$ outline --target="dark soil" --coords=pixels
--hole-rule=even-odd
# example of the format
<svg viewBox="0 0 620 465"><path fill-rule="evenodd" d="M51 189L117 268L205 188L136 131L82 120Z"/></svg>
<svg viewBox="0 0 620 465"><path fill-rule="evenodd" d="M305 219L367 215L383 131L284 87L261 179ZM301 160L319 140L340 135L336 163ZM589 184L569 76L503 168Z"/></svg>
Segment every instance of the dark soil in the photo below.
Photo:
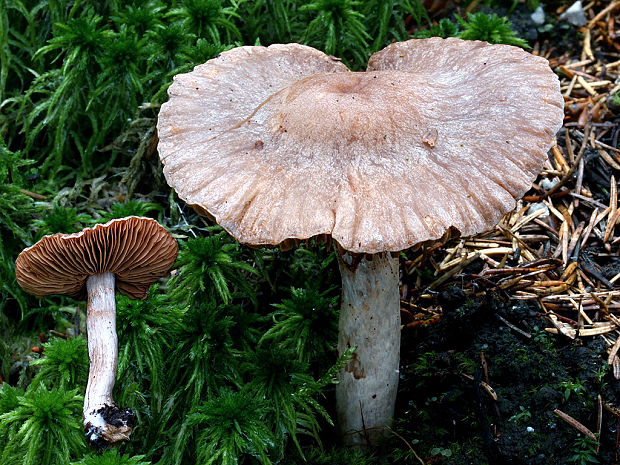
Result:
<svg viewBox="0 0 620 465"><path fill-rule="evenodd" d="M120 408L115 405L107 405L96 411L102 415L104 421L110 425L119 428L127 427L131 429L136 425L137 419L136 415L130 408ZM85 428L85 434L90 446L94 449L100 452L115 445L110 443L99 427L94 427L89 422Z"/></svg>
<svg viewBox="0 0 620 465"><path fill-rule="evenodd" d="M598 337L570 340L544 331L549 325L539 313L537 306L490 296L476 302L466 302L462 291L455 287L437 296L445 313L440 324L404 331L402 345L402 374L398 405L399 427L421 439L418 454L426 463L465 464L546 464L587 463L589 457L596 463L618 463L618 418L604 409L600 451L597 458L593 443L583 440L583 435L556 415L553 409L559 409L573 417L591 430L596 430L599 393L609 404L617 405L620 400L620 388L607 366L604 342ZM497 402L481 386L480 381L487 381L497 395ZM522 330L523 334L507 326L500 317Z"/></svg>

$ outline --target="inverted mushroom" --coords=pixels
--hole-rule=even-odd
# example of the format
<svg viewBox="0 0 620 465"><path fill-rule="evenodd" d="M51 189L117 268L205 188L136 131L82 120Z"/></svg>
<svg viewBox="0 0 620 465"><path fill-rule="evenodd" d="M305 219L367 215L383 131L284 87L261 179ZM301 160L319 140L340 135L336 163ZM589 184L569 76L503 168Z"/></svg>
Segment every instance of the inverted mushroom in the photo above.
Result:
<svg viewBox="0 0 620 465"><path fill-rule="evenodd" d="M235 48L195 68L193 72L176 76L158 119L159 151L167 181L182 199L201 213L214 219L242 244L287 246L293 240L328 234L340 245L339 260L343 287L338 351L356 346L355 356L341 374L337 394L339 427L349 443L371 443L392 418L398 381L400 336L398 261L394 254L421 242L438 239L451 229L468 236L488 229L515 206L541 168L563 119L563 103L558 81L545 60L515 47L454 39L433 38L396 43L371 56L367 72L350 72L341 62L309 47L296 44Z"/></svg>
<svg viewBox="0 0 620 465"><path fill-rule="evenodd" d="M74 234L57 234L43 237L39 242L21 252L16 261L16 278L23 289L39 297L55 294L65 295L80 299L87 296L87 330L90 365L83 412L85 433L91 445L100 449L128 439L135 421L135 414L129 409L120 409L113 400L112 393L115 381L118 352L116 321L115 289L133 299L146 299L149 287L159 278L165 275L176 259L177 253L177 244L175 239L152 218L128 217L110 221Z"/></svg>

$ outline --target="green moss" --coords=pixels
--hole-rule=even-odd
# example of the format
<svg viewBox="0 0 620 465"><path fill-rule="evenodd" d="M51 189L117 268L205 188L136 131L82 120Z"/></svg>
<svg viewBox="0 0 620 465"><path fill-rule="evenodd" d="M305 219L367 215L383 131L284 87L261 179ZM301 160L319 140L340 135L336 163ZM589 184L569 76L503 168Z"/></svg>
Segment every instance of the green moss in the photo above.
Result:
<svg viewBox="0 0 620 465"><path fill-rule="evenodd" d="M466 19L457 15L455 16L456 22L453 22L446 18L441 18L437 24L416 33L415 37L419 38L440 37L445 38L454 36L467 40L480 40L495 44L507 44L529 49L530 47L526 41L517 37L515 32L510 28L511 24L506 17L501 17L496 14L481 13L468 13Z"/></svg>

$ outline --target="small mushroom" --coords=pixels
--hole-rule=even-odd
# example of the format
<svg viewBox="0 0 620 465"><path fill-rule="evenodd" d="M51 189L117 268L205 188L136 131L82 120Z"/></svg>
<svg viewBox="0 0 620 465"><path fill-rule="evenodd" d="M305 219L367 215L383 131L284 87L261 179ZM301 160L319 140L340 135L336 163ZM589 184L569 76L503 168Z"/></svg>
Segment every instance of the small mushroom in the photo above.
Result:
<svg viewBox="0 0 620 465"><path fill-rule="evenodd" d="M195 68L193 72L176 76L158 118L159 151L167 181L193 209L215 220L242 244L287 246L291 241L326 235L337 241L342 282L339 352L356 346L356 354L340 375L337 397L338 423L345 440L354 444L373 442L393 416L398 381L400 336L398 252L421 242L438 239L450 230L468 236L491 228L528 189L541 168L563 119L563 103L558 80L545 60L515 47L455 39L434 38L396 43L371 56L367 72L350 72L342 63L314 49L296 44L235 48Z"/></svg>
<svg viewBox="0 0 620 465"><path fill-rule="evenodd" d="M129 409L120 409L113 400L112 393L115 381L118 353L116 321L115 289L131 298L145 299L150 286L159 278L166 275L177 257L177 244L175 239L152 218L128 217L101 224L74 234L57 234L43 237L40 241L22 251L16 261L16 277L22 288L39 297L58 294L79 298L87 297L87 331L90 366L83 413L85 434L91 445L99 449L127 440L135 423L135 414Z"/></svg>

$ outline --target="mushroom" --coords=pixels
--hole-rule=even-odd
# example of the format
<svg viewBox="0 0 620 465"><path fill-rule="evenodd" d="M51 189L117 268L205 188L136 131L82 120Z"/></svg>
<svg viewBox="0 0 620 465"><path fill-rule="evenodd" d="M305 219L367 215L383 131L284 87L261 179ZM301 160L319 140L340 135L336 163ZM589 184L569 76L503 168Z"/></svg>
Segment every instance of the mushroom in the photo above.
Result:
<svg viewBox="0 0 620 465"><path fill-rule="evenodd" d="M451 230L467 236L489 229L517 203L541 168L563 119L563 103L558 80L545 60L515 47L449 38L435 38L394 43L370 57L367 72L350 72L341 62L312 48L296 44L242 47L228 51L185 74L177 75L158 117L159 151L168 184L198 212L215 220L240 242L254 246L273 245L288 247L292 241L327 235L337 242L342 280L342 296L338 345L340 353L353 346L356 354L341 373L337 393L337 416L340 430L348 444L373 443L392 419L399 376L400 321L398 252L425 241L436 240Z"/></svg>
<svg viewBox="0 0 620 465"><path fill-rule="evenodd" d="M177 253L176 239L153 219L137 217L126 217L95 226L74 234L57 234L43 237L40 241L22 251L16 261L16 278L23 289L39 297L55 294L65 295L80 299L87 296L87 330L90 365L83 412L85 434L91 446L101 449L128 439L135 421L135 414L129 409L120 409L113 400L112 393L115 381L118 353L116 321L115 289L133 299L146 299L149 287L159 278L165 275L176 259Z"/></svg>

